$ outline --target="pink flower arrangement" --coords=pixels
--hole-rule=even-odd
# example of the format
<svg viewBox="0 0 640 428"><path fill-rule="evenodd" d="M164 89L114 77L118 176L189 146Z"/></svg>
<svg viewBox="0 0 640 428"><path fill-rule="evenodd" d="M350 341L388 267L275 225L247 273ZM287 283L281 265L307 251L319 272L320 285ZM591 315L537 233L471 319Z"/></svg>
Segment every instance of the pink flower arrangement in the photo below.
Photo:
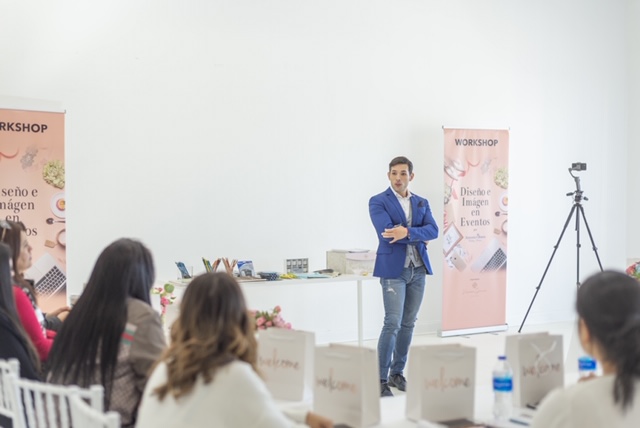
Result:
<svg viewBox="0 0 640 428"><path fill-rule="evenodd" d="M255 321L256 329L261 330L273 327L279 328L292 329L291 323L285 321L280 314L281 312L281 308L279 305L274 307L271 311L262 311L250 310L251 315Z"/></svg>
<svg viewBox="0 0 640 428"><path fill-rule="evenodd" d="M636 262L627 268L625 272L630 276L638 280L640 280L640 262Z"/></svg>
<svg viewBox="0 0 640 428"><path fill-rule="evenodd" d="M152 287L152 294L160 295L161 313L161 318L164 324L166 316L167 307L172 304L173 304L176 298L174 294L175 287L172 283L167 283L160 287Z"/></svg>

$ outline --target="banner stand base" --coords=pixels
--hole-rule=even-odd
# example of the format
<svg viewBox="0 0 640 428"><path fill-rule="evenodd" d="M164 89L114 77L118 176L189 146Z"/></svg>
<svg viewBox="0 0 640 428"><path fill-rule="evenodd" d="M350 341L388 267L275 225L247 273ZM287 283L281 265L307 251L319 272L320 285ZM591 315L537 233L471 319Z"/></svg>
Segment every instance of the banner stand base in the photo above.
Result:
<svg viewBox="0 0 640 428"><path fill-rule="evenodd" d="M489 326L463 329L453 330L445 330L447 331L439 330L438 333L438 337L446 337L466 335L476 334L497 332L504 331L508 330L508 324L503 324L505 325Z"/></svg>

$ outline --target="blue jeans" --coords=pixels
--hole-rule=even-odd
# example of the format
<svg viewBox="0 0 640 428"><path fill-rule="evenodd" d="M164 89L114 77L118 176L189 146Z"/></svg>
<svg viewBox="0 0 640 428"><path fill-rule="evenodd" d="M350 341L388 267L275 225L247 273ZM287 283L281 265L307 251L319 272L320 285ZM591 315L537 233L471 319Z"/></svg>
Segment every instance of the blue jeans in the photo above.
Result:
<svg viewBox="0 0 640 428"><path fill-rule="evenodd" d="M389 374L402 374L405 366L417 315L423 299L426 277L426 270L424 266L404 268L400 278L384 278L380 280L382 288L385 313L384 324L379 338L378 349L380 381L387 381Z"/></svg>

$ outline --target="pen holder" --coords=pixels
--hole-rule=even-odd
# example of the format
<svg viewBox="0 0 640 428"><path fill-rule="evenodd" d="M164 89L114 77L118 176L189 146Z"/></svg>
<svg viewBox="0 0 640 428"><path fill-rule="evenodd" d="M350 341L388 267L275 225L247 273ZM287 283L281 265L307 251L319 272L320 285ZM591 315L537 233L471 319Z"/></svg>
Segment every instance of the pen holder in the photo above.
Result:
<svg viewBox="0 0 640 428"><path fill-rule="evenodd" d="M237 263L237 259L232 259L231 261L227 258L226 257L221 259L224 265L225 269L228 274L233 276L233 271Z"/></svg>

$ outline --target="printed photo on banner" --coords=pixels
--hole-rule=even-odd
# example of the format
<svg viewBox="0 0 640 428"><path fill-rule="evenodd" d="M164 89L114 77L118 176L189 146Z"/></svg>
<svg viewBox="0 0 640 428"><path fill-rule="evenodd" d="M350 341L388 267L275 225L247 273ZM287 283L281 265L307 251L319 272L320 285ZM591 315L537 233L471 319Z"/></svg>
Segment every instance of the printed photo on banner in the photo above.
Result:
<svg viewBox="0 0 640 428"><path fill-rule="evenodd" d="M508 227L509 183L508 155L509 139L508 130L481 130L444 128L444 221L443 244L444 259L443 274L443 303L442 330L459 330L504 325L506 316L505 307Z"/></svg>
<svg viewBox="0 0 640 428"><path fill-rule="evenodd" d="M38 297L39 306L45 311L66 305L66 208L64 152L64 113L0 109L0 219L23 223L26 229L27 240L32 248L31 266L24 274L25 278L33 280Z"/></svg>

